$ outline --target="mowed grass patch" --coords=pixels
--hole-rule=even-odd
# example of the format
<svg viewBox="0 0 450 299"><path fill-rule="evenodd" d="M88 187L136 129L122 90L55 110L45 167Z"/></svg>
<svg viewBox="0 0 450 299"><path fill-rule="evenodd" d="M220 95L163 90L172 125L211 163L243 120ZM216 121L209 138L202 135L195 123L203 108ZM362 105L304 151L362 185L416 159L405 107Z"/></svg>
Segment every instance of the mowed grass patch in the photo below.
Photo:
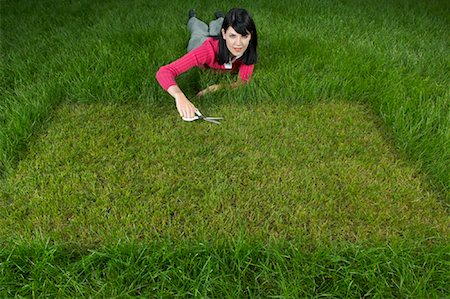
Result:
<svg viewBox="0 0 450 299"><path fill-rule="evenodd" d="M445 210L435 193L425 186L420 173L402 160L384 139L371 113L365 106L340 102L303 105L291 105L270 101L244 105L223 102L215 105L203 102L204 114L224 116L223 125L217 125L199 121L191 123L182 122L175 113L167 113L167 107L157 108L143 104L70 104L61 106L47 130L30 147L28 155L19 164L15 172L6 179L1 195L0 230L3 238L30 240L49 239L59 242L76 243L86 246L115 243L119 240L135 241L162 238L199 240L221 238L230 239L243 236L259 239L310 239L320 242L345 241L375 241L412 240L448 236L449 221Z"/></svg>

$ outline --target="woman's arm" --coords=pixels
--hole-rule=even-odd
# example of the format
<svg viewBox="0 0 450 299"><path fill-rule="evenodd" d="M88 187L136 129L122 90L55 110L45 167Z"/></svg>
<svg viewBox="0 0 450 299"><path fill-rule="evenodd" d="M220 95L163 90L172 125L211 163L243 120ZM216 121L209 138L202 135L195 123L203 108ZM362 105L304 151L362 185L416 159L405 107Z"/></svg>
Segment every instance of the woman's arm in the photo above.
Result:
<svg viewBox="0 0 450 299"><path fill-rule="evenodd" d="M196 96L199 97L204 96L206 94L214 92L218 90L226 87L225 84L214 84L204 89L199 92L198 92Z"/></svg>
<svg viewBox="0 0 450 299"><path fill-rule="evenodd" d="M195 115L195 107L187 98L178 86L175 80L176 77L182 73L196 66L202 65L210 63L214 58L214 51L210 43L206 42L204 44L185 55L179 59L171 63L160 68L156 74L156 78L160 85L165 90L176 100L176 105L181 117L188 118L193 118Z"/></svg>
<svg viewBox="0 0 450 299"><path fill-rule="evenodd" d="M203 96L206 94L214 92L223 88L228 88L233 89L243 84L242 80L238 79L239 80L229 85L227 84L215 84L208 87L198 92L196 96L199 97Z"/></svg>
<svg viewBox="0 0 450 299"><path fill-rule="evenodd" d="M211 93L223 88L228 88L229 86L232 90L233 89L244 84L249 82L252 75L254 69L254 65L241 65L239 72L238 80L230 85L224 84L215 84L208 87L197 93L197 97L200 97L206 94Z"/></svg>

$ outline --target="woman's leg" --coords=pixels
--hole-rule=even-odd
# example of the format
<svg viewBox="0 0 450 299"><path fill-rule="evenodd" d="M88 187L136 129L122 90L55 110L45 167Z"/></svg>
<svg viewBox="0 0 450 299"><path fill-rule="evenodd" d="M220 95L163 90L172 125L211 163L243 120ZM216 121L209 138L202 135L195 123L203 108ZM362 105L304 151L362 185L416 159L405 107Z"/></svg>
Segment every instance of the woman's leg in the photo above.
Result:
<svg viewBox="0 0 450 299"><path fill-rule="evenodd" d="M195 17L191 17L188 22L188 28L191 33L191 37L189 41L187 51L189 52L202 44L208 37L208 25L203 22Z"/></svg>
<svg viewBox="0 0 450 299"><path fill-rule="evenodd" d="M222 17L220 17L215 20L211 21L209 24L209 35L212 36L217 36L221 33L220 32L224 18Z"/></svg>

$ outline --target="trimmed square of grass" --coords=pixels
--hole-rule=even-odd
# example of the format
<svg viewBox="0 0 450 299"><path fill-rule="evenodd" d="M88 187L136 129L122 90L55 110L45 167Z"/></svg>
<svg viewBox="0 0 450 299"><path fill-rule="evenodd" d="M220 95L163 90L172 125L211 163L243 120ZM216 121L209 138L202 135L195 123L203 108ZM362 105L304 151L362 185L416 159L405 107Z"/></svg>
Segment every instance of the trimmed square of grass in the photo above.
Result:
<svg viewBox="0 0 450 299"><path fill-rule="evenodd" d="M89 245L114 243L118 240L149 240L157 238L192 239L232 238L239 236L267 239L311 239L322 242L339 241L390 241L448 236L449 222L444 208L436 195L428 189L418 170L403 162L384 138L367 107L343 102L297 105L273 102L265 104L223 104L203 113L226 117L221 126L200 121L191 123L181 122L175 110L166 111L143 104L79 104L63 105L46 131L30 147L28 156L21 161L14 173L6 179L1 193L0 232L3 238L39 239L46 238L60 242L72 242Z"/></svg>

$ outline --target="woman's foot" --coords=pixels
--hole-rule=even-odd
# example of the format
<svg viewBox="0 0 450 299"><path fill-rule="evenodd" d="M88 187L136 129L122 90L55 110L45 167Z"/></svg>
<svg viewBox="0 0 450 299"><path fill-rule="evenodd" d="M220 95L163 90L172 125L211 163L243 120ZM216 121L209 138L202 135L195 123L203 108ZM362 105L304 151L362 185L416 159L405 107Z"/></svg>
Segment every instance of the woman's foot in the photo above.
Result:
<svg viewBox="0 0 450 299"><path fill-rule="evenodd" d="M192 17L196 17L196 13L194 9L190 9L188 13L188 20L192 18Z"/></svg>
<svg viewBox="0 0 450 299"><path fill-rule="evenodd" d="M214 15L216 19L221 18L225 17L224 16L223 12L219 10L215 12Z"/></svg>

